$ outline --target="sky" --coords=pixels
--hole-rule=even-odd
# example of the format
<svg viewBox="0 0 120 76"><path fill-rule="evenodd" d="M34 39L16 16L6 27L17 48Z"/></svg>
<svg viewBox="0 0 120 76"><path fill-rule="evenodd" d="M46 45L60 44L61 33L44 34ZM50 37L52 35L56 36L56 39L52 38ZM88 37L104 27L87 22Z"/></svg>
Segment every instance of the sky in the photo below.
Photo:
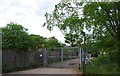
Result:
<svg viewBox="0 0 120 76"><path fill-rule="evenodd" d="M45 19L44 14L47 13L45 12L52 13L53 9L54 11L54 6L60 2L60 0L0 0L0 27L2 27L7 26L5 25L11 22L17 23L22 25L24 27L28 29L28 33L31 34L36 34L44 37L48 37L46 38L50 37L55 36L57 39L63 43L64 43L64 36L59 29L55 27L51 32L46 28L42 26L46 20Z"/></svg>

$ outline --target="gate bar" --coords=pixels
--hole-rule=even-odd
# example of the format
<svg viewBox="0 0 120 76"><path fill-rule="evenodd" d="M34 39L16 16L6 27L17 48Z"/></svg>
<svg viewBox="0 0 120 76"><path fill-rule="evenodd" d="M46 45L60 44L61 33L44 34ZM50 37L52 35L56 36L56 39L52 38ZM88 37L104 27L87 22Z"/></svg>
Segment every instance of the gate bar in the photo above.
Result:
<svg viewBox="0 0 120 76"><path fill-rule="evenodd" d="M45 47L44 52L44 58L43 63L46 68L47 65L47 57L48 53L47 55L47 49Z"/></svg>
<svg viewBox="0 0 120 76"><path fill-rule="evenodd" d="M63 52L63 47L61 50L61 61L63 64L63 55L64 57ZM62 66L63 68L63 65Z"/></svg>

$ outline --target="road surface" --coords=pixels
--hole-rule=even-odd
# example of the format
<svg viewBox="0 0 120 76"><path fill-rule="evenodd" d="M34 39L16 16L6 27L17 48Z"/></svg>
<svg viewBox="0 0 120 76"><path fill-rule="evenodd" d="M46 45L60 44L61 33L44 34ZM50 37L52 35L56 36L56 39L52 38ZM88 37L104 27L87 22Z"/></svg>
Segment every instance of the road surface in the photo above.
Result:
<svg viewBox="0 0 120 76"><path fill-rule="evenodd" d="M77 76L80 75L80 71L79 71L79 68L71 68L72 66L75 66L76 67L76 66L78 67L78 64L77 63L78 63L78 60L76 59L65 61L64 63L59 62L59 63L50 64L49 66L53 67L53 66L60 66L60 65L66 66L67 68L64 68L64 67L63 68L57 68L57 67L55 68L46 67L46 68L44 67L43 68L36 68L37 69L25 70L25 71L18 71L18 72L7 73L7 74L46 74L46 75L49 74L50 75L50 74L53 75L54 74L54 75L58 75L59 74L59 75L72 75L72 76ZM70 68L69 68L70 67Z"/></svg>

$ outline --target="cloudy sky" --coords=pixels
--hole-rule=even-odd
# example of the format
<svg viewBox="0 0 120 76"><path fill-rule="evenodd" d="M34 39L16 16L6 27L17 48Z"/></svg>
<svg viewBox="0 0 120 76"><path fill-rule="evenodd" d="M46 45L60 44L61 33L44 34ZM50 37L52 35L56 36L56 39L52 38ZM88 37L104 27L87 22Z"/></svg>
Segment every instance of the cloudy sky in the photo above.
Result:
<svg viewBox="0 0 120 76"><path fill-rule="evenodd" d="M45 14L46 12L50 12L48 13L52 12L53 9L54 11L54 5L58 4L61 1L59 0L0 0L0 27L3 27L7 25L5 24L12 22L17 23L22 25L26 28L28 28L29 35L30 34L37 34L47 38L50 37L54 36L63 43L64 43L64 36L60 31L58 28L56 28L52 31L51 32L49 31L44 27L42 27L42 26L45 21L44 13Z"/></svg>

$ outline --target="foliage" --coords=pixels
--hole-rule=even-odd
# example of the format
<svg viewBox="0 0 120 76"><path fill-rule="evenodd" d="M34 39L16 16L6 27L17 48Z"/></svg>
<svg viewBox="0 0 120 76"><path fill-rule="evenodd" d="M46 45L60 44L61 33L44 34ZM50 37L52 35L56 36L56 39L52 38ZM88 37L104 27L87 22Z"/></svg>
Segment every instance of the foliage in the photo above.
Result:
<svg viewBox="0 0 120 76"><path fill-rule="evenodd" d="M116 60L119 67L117 68L120 68L120 50L119 52L120 46L120 11L120 6L119 4L120 2L86 2L88 1L82 2L68 0L70 1L62 2L58 3L60 4L55 5L55 8L52 14L48 14L48 13L45 14L46 20L47 21L44 25L45 27L46 25L49 30L52 30L53 27L56 26L65 34L70 34L72 33L79 34L77 33L82 34L79 32L84 31L86 31L86 43L85 41L87 48L85 48L92 51L90 52L96 52L105 51L106 53L110 53L111 57L113 57L112 54L113 53L115 54L114 59ZM80 40L83 38L81 37L79 38L81 38ZM68 38L67 40L69 40ZM81 43L83 43L82 41Z"/></svg>
<svg viewBox="0 0 120 76"><path fill-rule="evenodd" d="M2 28L2 43L3 49L7 49L18 50L28 50L29 46L29 36L27 32L26 33L27 29L23 27L21 26L23 25L12 23L8 24L7 25L5 28Z"/></svg>
<svg viewBox="0 0 120 76"><path fill-rule="evenodd" d="M2 28L0 28L0 49L2 49Z"/></svg>
<svg viewBox="0 0 120 76"><path fill-rule="evenodd" d="M32 50L38 50L40 48L44 48L44 47L46 43L45 38L39 35L36 35L32 34L30 35L29 36L31 41L30 45Z"/></svg>
<svg viewBox="0 0 120 76"><path fill-rule="evenodd" d="M76 9L73 8L71 3L69 2L65 2L67 3L60 2L59 4L55 5L55 8L52 14L47 13L45 14L46 20L46 24L45 22L43 26L48 26L46 27L50 30L52 30L53 27L56 26L64 33L65 33L69 30L68 27L72 29L73 27L78 25L80 24L77 24L79 20L80 19L76 16L78 16L77 12L78 13ZM75 29L74 27L73 31ZM73 24L70 24L71 23ZM70 25L67 25L68 24Z"/></svg>
<svg viewBox="0 0 120 76"><path fill-rule="evenodd" d="M104 74L102 75L107 74L120 74L117 70L117 67L115 63L113 62L108 61L106 57L107 56L100 56L100 57L93 59L92 62L95 66L94 68L90 63L87 64L86 69L86 73L89 74Z"/></svg>
<svg viewBox="0 0 120 76"><path fill-rule="evenodd" d="M64 29L64 32L65 34L70 33L75 33L79 34L82 29L83 31L82 20L83 19L79 19L79 17L75 15L70 16L69 18L67 18L64 20L62 25L60 26L63 31ZM81 27L80 28L80 26L81 26Z"/></svg>
<svg viewBox="0 0 120 76"><path fill-rule="evenodd" d="M92 23L93 24L95 25L93 26L99 28L95 30L98 31L102 30L104 34L105 32L106 34L106 30L108 31L110 35L114 37L116 39L117 39L117 35L119 38L118 34L119 36L119 27L120 29L119 24L119 10L120 10L119 6L119 2L113 3L101 3L103 2L99 3L95 2L94 3L90 3L85 6L84 9L84 16L85 16L88 28L90 28ZM101 32L100 34L102 34Z"/></svg>
<svg viewBox="0 0 120 76"><path fill-rule="evenodd" d="M109 51L106 51L110 53L115 52L116 54L116 56L114 56L118 66L118 70L120 71L120 54L119 56L120 52L119 50L120 44L119 45L120 41L120 29L119 31L120 27L120 6L119 4L120 2L110 2L112 3L108 2L104 3L103 2L99 3L101 2L96 2L92 3L87 3L89 4L85 5L84 10L84 16L86 20L87 26L85 27L90 28L91 28L92 25L95 25L93 26L94 30L93 31L96 37L95 36L96 42L94 43L100 43L97 45L101 48L100 44L101 46L101 42L103 46L101 47L105 50L109 49ZM111 53L110 55L112 55Z"/></svg>
<svg viewBox="0 0 120 76"><path fill-rule="evenodd" d="M81 45L82 42L82 39L81 38L82 38L81 35L79 35L81 29L82 30L83 29L83 26L82 27L80 23L81 21L78 16L72 15L72 16L70 16L69 18L67 18L63 21L63 24L61 25L61 29L63 29L65 31L65 42L69 44L73 47ZM82 28L79 28L80 25ZM81 38L80 38L81 37Z"/></svg>
<svg viewBox="0 0 120 76"><path fill-rule="evenodd" d="M112 42L114 42L116 39L119 40L119 26L116 26L120 24L119 19L119 2L113 3L108 2L104 3L100 2L82 3L82 2L80 3L76 1L72 2L73 1L67 1L66 3L60 2L59 4L55 5L55 8L52 14L48 14L48 13L45 14L46 20L47 22L43 25L46 26L47 26L49 30L52 30L52 27L57 26L64 34L68 34L72 32L73 33L79 33L79 35L81 31L85 30L89 32L87 37L86 40L87 38L86 44L87 42L87 46L95 45L96 42L102 42L106 43L107 41L101 39L108 37L111 39L112 36L113 40ZM83 10L83 13L78 13L81 12L82 12ZM116 29L116 33L114 32ZM114 6L116 7L113 7ZM100 41L101 40L103 41Z"/></svg>
<svg viewBox="0 0 120 76"><path fill-rule="evenodd" d="M31 50L38 50L40 48L48 48L59 47L63 46L63 44L59 42L56 38L52 37L53 38L48 38L48 39L43 37L39 35L31 34L30 36L27 32L27 29L22 26L22 25L15 23L11 22L10 24L6 24L8 25L3 28L2 29L2 49L17 50L22 50L26 51Z"/></svg>
<svg viewBox="0 0 120 76"><path fill-rule="evenodd" d="M46 39L45 49L46 48L51 48L60 47L64 46L54 37L53 37Z"/></svg>
<svg viewBox="0 0 120 76"><path fill-rule="evenodd" d="M50 30L52 30L53 27L56 26L60 29L62 33L63 33L68 37L67 35L70 34L76 34L76 35L80 33L80 31L83 31L83 27L84 27L82 22L83 20L83 19L78 17L78 11L73 7L72 6L72 5L69 1L65 3L63 2L58 3L60 4L55 5L55 8L52 14L47 13L45 14L46 20L48 22L44 23L43 27L44 26L48 26L46 27ZM67 42L73 39L71 39L67 40L66 38L66 42L68 43L72 43L77 41L69 42ZM79 40L77 44L81 44L81 40L80 42ZM74 5L76 6L75 2ZM81 5L81 4L82 3L78 4Z"/></svg>
<svg viewBox="0 0 120 76"><path fill-rule="evenodd" d="M65 34L65 42L69 44L73 47L80 45L80 43L83 41L81 40L80 42L79 37L79 35L78 34L74 34L70 33L71 34Z"/></svg>
<svg viewBox="0 0 120 76"><path fill-rule="evenodd" d="M2 32L2 28L0 26L0 32Z"/></svg>
<svg viewBox="0 0 120 76"><path fill-rule="evenodd" d="M119 12L120 8L119 10L119 2L113 3L101 3L103 2L99 3L95 2L93 3L87 3L89 4L85 5L84 10L84 15L86 20L87 26L86 26L88 29L92 27L91 26L93 27L93 34L95 34L94 37L94 41L104 43L106 45L112 46L117 45L114 43L118 43L116 41L120 42L119 41L120 35L119 36L120 32L119 31L120 27L118 26L120 26L119 22L120 24L119 20L120 22L119 18L120 20ZM108 48L108 46L102 46L102 48ZM110 41L111 44L111 41L113 45L108 44ZM95 26L92 26L93 25ZM105 39L106 38L108 39ZM108 41L109 39L109 42Z"/></svg>

